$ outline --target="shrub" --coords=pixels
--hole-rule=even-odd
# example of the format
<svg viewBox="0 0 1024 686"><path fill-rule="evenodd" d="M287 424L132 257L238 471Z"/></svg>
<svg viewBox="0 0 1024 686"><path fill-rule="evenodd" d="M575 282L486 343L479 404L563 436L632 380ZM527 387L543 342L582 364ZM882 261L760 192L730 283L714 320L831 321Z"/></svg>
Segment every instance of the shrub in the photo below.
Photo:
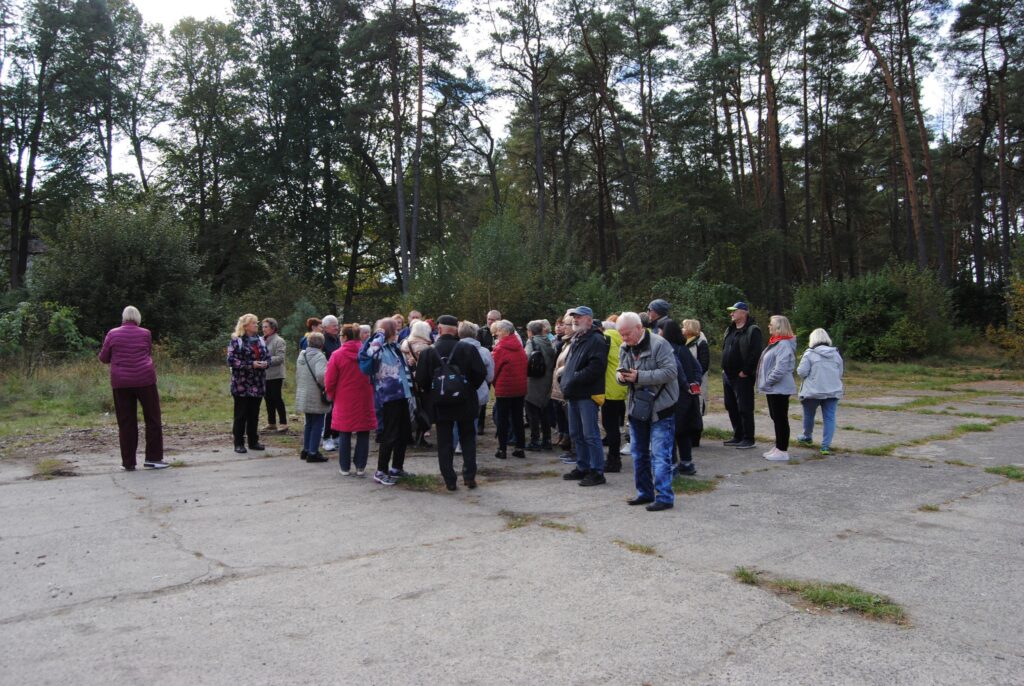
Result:
<svg viewBox="0 0 1024 686"><path fill-rule="evenodd" d="M1006 297L1006 304L1010 312L1007 326L994 327L990 325L987 329L987 337L1006 352L1016 363L1024 363L1024 280L1015 278L1011 282Z"/></svg>
<svg viewBox="0 0 1024 686"><path fill-rule="evenodd" d="M950 293L942 288L932 273L919 271L911 265L888 267L879 272L848 280L801 286L796 293L792 317L799 337L806 337L813 328L825 327L836 345L843 349L845 355L853 359L898 360L945 353L951 346L953 334Z"/></svg>
<svg viewBox="0 0 1024 686"><path fill-rule="evenodd" d="M77 325L78 314L73 308L53 302L38 302L25 301L0 314L0 358L25 357L31 367L45 355L52 354L74 357L93 349L98 345L97 341L82 334Z"/></svg>
<svg viewBox="0 0 1024 686"><path fill-rule="evenodd" d="M730 320L727 308L734 303L745 298L742 291L733 285L722 283L705 283L700 280L700 269L696 275L685 280L675 277L666 277L656 282L650 291L651 298L662 298L670 302L670 317L680 323L685 319L696 319L700 321L703 333L713 343L720 343L719 337L729 326ZM639 306L646 307L646 302Z"/></svg>

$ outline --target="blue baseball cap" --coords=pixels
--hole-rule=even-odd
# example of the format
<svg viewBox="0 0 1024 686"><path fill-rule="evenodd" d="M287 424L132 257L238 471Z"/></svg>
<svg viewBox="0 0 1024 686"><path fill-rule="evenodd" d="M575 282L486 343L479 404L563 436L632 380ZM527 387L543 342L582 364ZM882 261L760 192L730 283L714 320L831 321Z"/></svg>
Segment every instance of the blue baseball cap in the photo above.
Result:
<svg viewBox="0 0 1024 686"><path fill-rule="evenodd" d="M733 311L740 310L749 311L749 307L747 303L742 301L738 301L732 306L726 309L731 312Z"/></svg>
<svg viewBox="0 0 1024 686"><path fill-rule="evenodd" d="M593 317L594 313L592 309L586 306L579 306L569 311L569 315L574 316L586 316Z"/></svg>

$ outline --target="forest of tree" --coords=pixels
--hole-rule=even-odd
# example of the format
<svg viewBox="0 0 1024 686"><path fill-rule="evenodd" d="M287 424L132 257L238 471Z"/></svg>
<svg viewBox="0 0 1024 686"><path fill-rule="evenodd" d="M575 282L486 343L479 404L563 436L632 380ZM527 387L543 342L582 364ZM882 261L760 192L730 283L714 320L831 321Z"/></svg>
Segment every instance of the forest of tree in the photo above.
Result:
<svg viewBox="0 0 1024 686"><path fill-rule="evenodd" d="M731 284L752 301L776 312L791 305L796 286L859 277L897 262L928 269L966 304L1000 300L1012 273L1024 199L1024 3L1013 0L489 0L464 5L447 0L236 0L231 21L185 19L173 27L148 26L130 0L0 0L0 201L9 238L3 262L11 291L32 286L28 258L33 239L57 245L72 213L113 204L158 202L186 227L199 278L214 296L247 284L303 284L307 297L346 314L359 311L358 300L481 308L523 298L552 303L581 283L637 299L649 297L665 277ZM922 85L941 66L947 107L941 118L923 106ZM467 53L454 38L469 25L479 48ZM508 131L493 128L495 110L512 107ZM128 150L135 167L117 163Z"/></svg>

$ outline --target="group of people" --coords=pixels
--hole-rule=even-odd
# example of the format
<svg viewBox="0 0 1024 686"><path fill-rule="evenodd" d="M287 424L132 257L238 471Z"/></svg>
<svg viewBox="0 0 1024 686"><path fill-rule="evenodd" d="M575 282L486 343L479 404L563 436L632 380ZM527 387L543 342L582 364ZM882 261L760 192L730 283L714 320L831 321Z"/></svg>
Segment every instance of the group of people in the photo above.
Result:
<svg viewBox="0 0 1024 686"><path fill-rule="evenodd" d="M700 445L708 399L710 347L698 320L673 321L667 301L656 298L644 312L622 312L597 321L591 307L574 307L552 326L547 320L530 321L521 332L495 309L488 313L486 327L447 314L430 321L417 311L379 319L374 326L352 323L341 325L335 315L308 319L297 357L295 409L304 416L301 460L325 463L336 450L341 475L366 476L372 433L378 446L374 481L389 487L408 475L404 468L406 448L434 436L439 470L448 490L458 490L455 454L462 454L462 478L466 488L476 489L477 436L484 432L489 396L498 444L495 459L525 458L528 451L564 450L561 459L573 468L562 477L587 488L607 483L605 473L621 472L622 430L626 426L637 494L627 502L656 512L674 507L673 476L696 473L692 450ZM767 345L745 302L729 307L731 322L722 344L723 397L734 435L723 444L744 450L755 446L754 392L764 393L775 430L775 445L763 455L773 461L789 460L789 398L797 392L793 370L804 380L798 393L804 410L804 428L797 440L810 445L817 408L821 407L824 427L820 451L827 456L835 428L836 406L843 393L843 360L823 329L814 330L798 367L795 338L787 317L771 316ZM261 400L267 398L268 431L288 431L287 414L282 395L287 347L275 320L241 315L227 349L234 406L234 451L263 450L258 427ZM125 308L122 325L108 333L99 359L110 363L124 469L134 469L137 444L136 401L142 402L147 429L146 466L163 467L158 397L150 353L151 339L135 307Z"/></svg>

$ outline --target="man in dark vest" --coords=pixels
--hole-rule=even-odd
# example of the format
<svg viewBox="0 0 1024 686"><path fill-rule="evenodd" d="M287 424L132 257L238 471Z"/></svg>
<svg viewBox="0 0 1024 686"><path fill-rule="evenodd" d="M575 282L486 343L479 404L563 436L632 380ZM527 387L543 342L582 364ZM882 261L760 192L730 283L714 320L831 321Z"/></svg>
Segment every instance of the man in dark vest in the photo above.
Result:
<svg viewBox="0 0 1024 686"><path fill-rule="evenodd" d="M754 404L754 388L757 365L763 348L762 333L750 315L747 303L741 301L728 308L732 322L726 332L723 343L722 358L724 401L733 429L733 438L723 444L745 450L755 446Z"/></svg>

